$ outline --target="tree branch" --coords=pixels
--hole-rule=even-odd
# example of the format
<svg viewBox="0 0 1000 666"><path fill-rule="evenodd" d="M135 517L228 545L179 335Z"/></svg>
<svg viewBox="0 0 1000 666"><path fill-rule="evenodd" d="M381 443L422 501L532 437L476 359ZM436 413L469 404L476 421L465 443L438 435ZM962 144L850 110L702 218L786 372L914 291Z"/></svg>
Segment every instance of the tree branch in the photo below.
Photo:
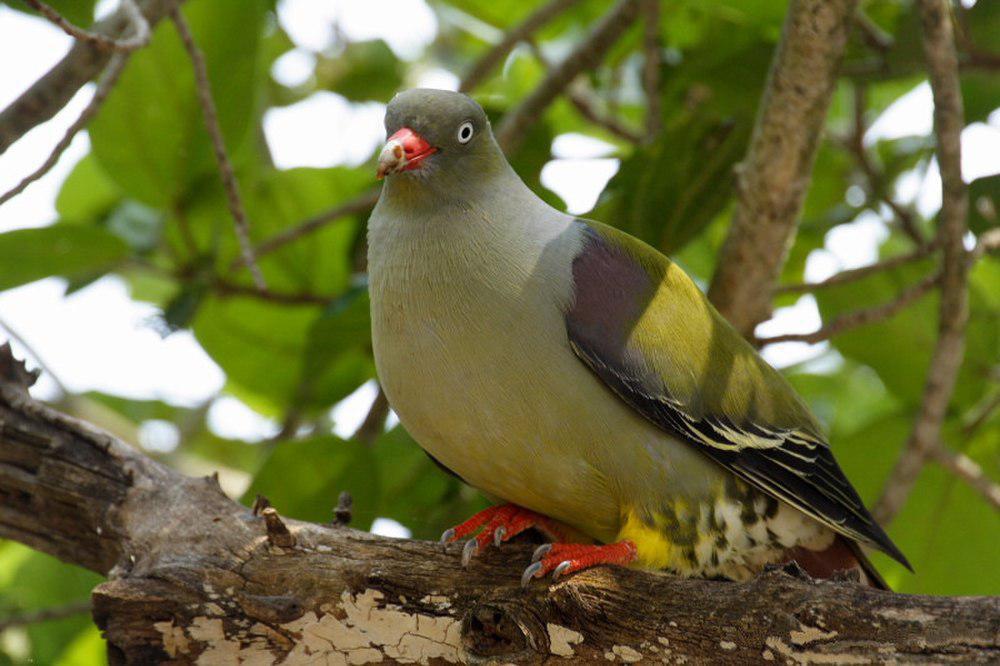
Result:
<svg viewBox="0 0 1000 666"><path fill-rule="evenodd" d="M585 39L581 40L563 61L551 69L546 77L520 104L505 115L495 133L497 141L508 155L516 150L527 130L579 74L596 66L618 39L633 23L638 13L638 0L619 0L618 4L605 16Z"/></svg>
<svg viewBox="0 0 1000 666"><path fill-rule="evenodd" d="M642 80L647 106L645 120L645 142L653 142L658 135L662 126L662 119L660 89L660 75L663 63L660 36L660 17L661 13L660 0L642 0L641 8L643 15L643 49L644 55Z"/></svg>
<svg viewBox="0 0 1000 666"><path fill-rule="evenodd" d="M771 309L770 297L784 261L810 181L813 162L858 0L794 0L790 3L781 41L775 54L748 154L737 170L737 207L709 292L710 299L738 330L750 338L755 325L767 317Z"/></svg>
<svg viewBox="0 0 1000 666"><path fill-rule="evenodd" d="M812 344L828 339L845 331L889 318L919 299L940 282L940 276L936 274L927 277L906 289L894 300L872 307L840 315L817 330L810 333L794 334L785 334L769 337L755 338L756 344L760 346L785 342L804 342Z"/></svg>
<svg viewBox="0 0 1000 666"><path fill-rule="evenodd" d="M948 0L921 0L919 4L924 48L935 105L934 117L938 159L942 178L942 206L937 236L942 249L941 299L937 341L926 380L920 412L903 452L891 473L873 513L884 524L889 522L901 508L913 487L929 452L939 440L941 429L964 355L964 337L968 314L967 274L968 263L963 241L967 226L968 195L961 171L961 133L965 124L951 17L951 6Z"/></svg>
<svg viewBox="0 0 1000 666"><path fill-rule="evenodd" d="M950 450L943 442L938 441L929 451L929 455L940 465L965 482L971 487L982 495L985 500L995 509L1000 510L1000 485L994 482L986 476L980 465L963 453Z"/></svg>
<svg viewBox="0 0 1000 666"><path fill-rule="evenodd" d="M877 262L867 266L841 271L819 282L781 285L775 289L775 294L815 292L824 289L857 281L877 273L891 270L898 267L927 257L936 250L936 244L930 243L909 252Z"/></svg>
<svg viewBox="0 0 1000 666"><path fill-rule="evenodd" d="M77 119L67 129L63 136L53 148L46 160L33 172L24 178L14 187L0 196L0 206L23 192L30 185L42 177L54 167L64 152L68 149L78 132L84 128L97 113L118 80L127 62L128 55L124 53L116 53L111 59L106 69L98 82L94 95Z"/></svg>
<svg viewBox="0 0 1000 666"><path fill-rule="evenodd" d="M102 50L108 51L129 52L145 46L149 42L150 36L149 24L136 5L134 0L122 0L121 9L130 23L131 35L117 39L112 39L105 35L81 29L67 20L53 8L40 0L24 0L30 5L70 36L82 41L87 42Z"/></svg>
<svg viewBox="0 0 1000 666"><path fill-rule="evenodd" d="M275 251L287 244L320 229L329 223L343 218L364 213L372 208L378 200L380 190L372 189L334 207L280 232L260 243L254 250L255 256L259 258ZM244 265L245 258L241 257L234 260L228 270L233 271Z"/></svg>
<svg viewBox="0 0 1000 666"><path fill-rule="evenodd" d="M239 185L225 146L212 93L205 60L194 39L179 7L174 7L171 11L171 17L192 63L194 71L199 102L202 109L205 123L210 138L222 181L227 197L227 202L233 221L244 264L250 271L254 282L258 290L265 291L267 286L260 268L256 262L244 205L239 190Z"/></svg>
<svg viewBox="0 0 1000 666"><path fill-rule="evenodd" d="M843 581L818 583L776 569L747 584L673 578L669 575L606 567L553 583L520 588L519 575L534 546L517 542L483 554L468 570L461 568L458 545L444 551L438 544L383 538L343 527L311 524L285 519L262 501L257 515L224 496L213 477L191 479L174 472L117 439L32 400L22 385L0 382L0 534L109 576L93 594L93 616L107 639L112 663L246 661L297 663L307 657L363 663L373 661L539 663L570 656L580 663L669 659L736 664L760 661L900 661L991 660L1000 648L995 628L1000 612L1000 598L895 595Z"/></svg>
<svg viewBox="0 0 1000 666"><path fill-rule="evenodd" d="M460 92L467 92L475 88L484 81L497 66L514 48L519 43L526 40L546 24L578 3L581 0L551 0L527 17L523 22L507 31L501 41L496 44L477 61L463 78L459 86Z"/></svg>
<svg viewBox="0 0 1000 666"><path fill-rule="evenodd" d="M86 41L77 41L66 55L17 99L0 112L0 156L11 145L33 128L50 119L69 102L79 89L104 69L111 56L110 52ZM110 16L94 25L90 32L111 37L121 36L131 23L127 7L123 4ZM170 7L183 0L138 0L137 5L151 28L163 18Z"/></svg>
<svg viewBox="0 0 1000 666"><path fill-rule="evenodd" d="M60 606L28 611L9 615L4 617L0 617L0 633L11 627L27 625L70 617L88 612L91 607L91 603L88 599L67 604Z"/></svg>

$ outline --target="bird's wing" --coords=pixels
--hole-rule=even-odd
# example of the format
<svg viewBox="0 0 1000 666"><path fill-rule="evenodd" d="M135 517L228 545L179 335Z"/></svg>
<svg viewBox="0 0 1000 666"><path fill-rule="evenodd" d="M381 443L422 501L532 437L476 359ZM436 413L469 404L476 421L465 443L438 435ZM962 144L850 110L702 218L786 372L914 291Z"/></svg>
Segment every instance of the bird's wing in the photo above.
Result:
<svg viewBox="0 0 1000 666"><path fill-rule="evenodd" d="M779 372L768 365L710 304L701 291L680 268L653 248L616 229L599 223L578 221L585 242L573 263L574 300L565 317L569 342L575 353L611 390L650 421L691 444L753 486L793 506L847 537L880 549L907 566L906 559L873 518L835 460L814 416Z"/></svg>

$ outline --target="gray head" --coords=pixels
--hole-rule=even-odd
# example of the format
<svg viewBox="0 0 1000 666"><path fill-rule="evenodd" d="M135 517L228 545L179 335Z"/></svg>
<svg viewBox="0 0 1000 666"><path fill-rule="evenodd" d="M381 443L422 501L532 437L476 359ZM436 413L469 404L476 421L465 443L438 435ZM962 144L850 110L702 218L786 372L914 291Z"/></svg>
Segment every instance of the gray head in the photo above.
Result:
<svg viewBox="0 0 1000 666"><path fill-rule="evenodd" d="M467 178L485 175L498 169L506 168L506 160L493 138L489 122L483 108L468 96L457 92L429 89L411 89L397 94L388 105L384 122L388 139L379 157L378 177L388 177L389 181L408 181L414 186L421 184L427 187L450 186Z"/></svg>

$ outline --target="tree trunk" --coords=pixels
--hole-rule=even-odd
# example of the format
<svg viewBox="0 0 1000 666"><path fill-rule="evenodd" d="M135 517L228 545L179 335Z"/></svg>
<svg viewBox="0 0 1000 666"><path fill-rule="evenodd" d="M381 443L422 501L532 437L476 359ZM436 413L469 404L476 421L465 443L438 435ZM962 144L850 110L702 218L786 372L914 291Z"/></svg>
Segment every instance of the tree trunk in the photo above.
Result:
<svg viewBox="0 0 1000 666"><path fill-rule="evenodd" d="M93 617L106 635L111 663L365 663L542 662L571 657L579 662L636 661L739 663L758 661L830 663L988 661L1000 660L1000 598L909 596L873 590L850 581L814 582L795 571L773 570L747 584L679 579L660 574L611 567L585 572L558 583L535 582L523 590L517 581L531 554L530 544L511 544L478 557L467 571L460 566L459 547L384 538L345 527L284 520L266 504L254 512L224 496L214 478L191 479L164 467L123 442L29 398L22 366L0 349L0 534L108 576L93 594Z"/></svg>

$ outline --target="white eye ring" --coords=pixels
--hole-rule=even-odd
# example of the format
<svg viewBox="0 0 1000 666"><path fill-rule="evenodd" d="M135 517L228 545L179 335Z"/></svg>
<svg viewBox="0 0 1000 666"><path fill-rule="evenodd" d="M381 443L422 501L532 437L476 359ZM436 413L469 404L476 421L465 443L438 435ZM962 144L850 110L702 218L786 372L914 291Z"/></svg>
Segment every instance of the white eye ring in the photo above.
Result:
<svg viewBox="0 0 1000 666"><path fill-rule="evenodd" d="M466 121L459 126L457 132L457 140L462 144L468 143L474 135L474 127L472 121Z"/></svg>

